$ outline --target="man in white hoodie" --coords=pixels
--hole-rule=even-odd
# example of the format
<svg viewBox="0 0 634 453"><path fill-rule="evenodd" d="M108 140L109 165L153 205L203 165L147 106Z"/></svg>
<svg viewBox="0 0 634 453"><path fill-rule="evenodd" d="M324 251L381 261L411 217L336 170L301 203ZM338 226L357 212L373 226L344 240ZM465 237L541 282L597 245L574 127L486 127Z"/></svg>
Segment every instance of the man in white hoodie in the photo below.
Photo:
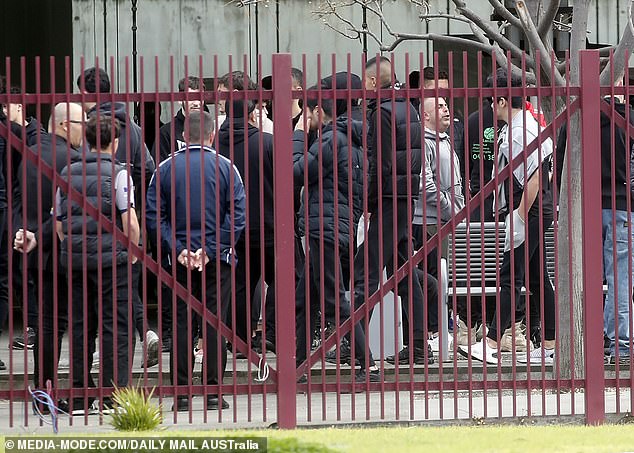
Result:
<svg viewBox="0 0 634 453"><path fill-rule="evenodd" d="M422 247L425 242L423 225L426 225L427 240L437 233L438 227L449 220L464 207L464 200L460 170L460 164L447 132L452 122L445 98L426 98L422 105L422 113L425 129L425 149L421 182L421 194L416 202L413 223L413 232L416 250ZM426 294L438 294L434 291L439 276L437 265L437 247L434 247L427 255L427 274L423 276L423 280L427 279L427 283L421 282L422 288L428 288ZM438 299L428 297L428 327L431 347L433 351L438 351ZM448 254L448 238L444 237L441 244L441 256L446 258Z"/></svg>

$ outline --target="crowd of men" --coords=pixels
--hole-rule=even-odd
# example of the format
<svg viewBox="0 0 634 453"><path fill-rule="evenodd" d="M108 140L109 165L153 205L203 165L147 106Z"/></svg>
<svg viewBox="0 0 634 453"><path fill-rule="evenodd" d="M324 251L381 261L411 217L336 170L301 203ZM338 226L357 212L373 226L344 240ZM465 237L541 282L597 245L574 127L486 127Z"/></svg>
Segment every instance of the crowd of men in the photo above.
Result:
<svg viewBox="0 0 634 453"><path fill-rule="evenodd" d="M14 287L22 288L22 278L27 280L25 333L12 339L13 348L34 348L36 387L56 380L63 334L68 331L72 348L72 387L94 387L91 370L98 340L100 356L99 386L128 385L137 334L144 343L144 367L158 364L160 350L170 352L172 382L180 387L173 408L187 411L191 395L185 394L197 358L204 362L206 385L222 384L227 358L226 339L215 326L224 322L247 347L276 351L274 202L292 202L296 211L296 364L305 368L318 324L335 326L350 318L351 312L374 300L385 269L389 278L465 207L465 202L536 140L544 121L523 98L504 94L488 99L463 123L441 95L410 100L403 96L375 97L366 102L318 96L293 99L292 118L271 118L272 106L241 98L218 99L213 116L204 101L205 83L197 77L185 77L178 87L184 98L173 119L149 136L130 118L124 103L112 102L55 105L46 131L19 103L4 104L0 133L0 228L7 233L0 235L0 327L6 320L9 296L9 246L21 271L12 273ZM497 364L503 351L526 351L517 360L552 363L556 349L554 292L546 263L544 236L554 221L553 172L560 181L566 137L561 131L556 158L552 139L544 138L469 218L473 221L504 221L505 243L500 270L500 309L483 320L480 304L458 305L457 351L474 359ZM605 307L606 349L611 360L629 360L630 250L614 237L628 239L629 216L626 174L627 163L634 169L633 146L607 117L602 117L604 268L608 289ZM449 257L447 237L430 245L424 258L394 287L403 307L403 349L385 360L389 363L432 364L438 351L440 259ZM355 383L380 382L382 377L366 341L365 321L358 321L325 360L351 363ZM367 61L363 79L344 71L323 79L310 89L402 90L391 61L381 56ZM289 121L293 127L293 192L287 200L274 200L274 168L273 121ZM77 89L84 94L111 93L110 79L104 71L92 67L77 77ZM257 90L257 85L242 71L227 74L214 83L219 92ZM428 67L423 72L423 88L439 91L449 87L447 73ZM143 248L156 259L164 272L153 285L139 263ZM500 69L489 77L486 85L500 88L521 86L522 80ZM528 274L528 292L541 303L542 314L525 313L520 291ZM149 328L143 298L159 301L159 334ZM62 406L69 411L90 407L95 399L78 392ZM206 396L206 409L228 408L229 404L214 391ZM301 71L292 69L292 90L304 90L305 79ZM533 332L525 332L525 316L529 316ZM615 99L617 111L625 111L625 104ZM99 409L112 407L107 396ZM418 88L418 81L410 76L410 88ZM254 336L261 320L261 337ZM611 155L617 156L613 175ZM193 304L190 295L203 304Z"/></svg>

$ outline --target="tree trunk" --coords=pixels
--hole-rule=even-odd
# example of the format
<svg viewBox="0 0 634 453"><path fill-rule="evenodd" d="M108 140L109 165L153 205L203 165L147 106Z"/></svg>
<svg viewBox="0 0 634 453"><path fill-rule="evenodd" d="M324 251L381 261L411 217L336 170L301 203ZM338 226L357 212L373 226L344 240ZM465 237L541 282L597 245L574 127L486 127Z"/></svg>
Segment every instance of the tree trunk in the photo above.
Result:
<svg viewBox="0 0 634 453"><path fill-rule="evenodd" d="M576 112L571 118L567 136L568 142L562 176L559 205L560 211L558 221L558 278L556 282L558 298L559 324L559 332L557 333L558 351L557 357L562 379L583 378L583 309L582 246L581 147L580 113ZM570 167L570 178L568 179L568 167Z"/></svg>
<svg viewBox="0 0 634 453"><path fill-rule="evenodd" d="M558 351L557 358L562 379L579 378L584 377L583 346L583 307L582 290L583 286L582 259L582 223L581 162L582 156L581 145L580 115L578 111L571 118L568 133L568 144L562 173L558 241L558 304L559 314ZM591 0L575 1L571 39L571 83L578 86L580 80L579 51L585 48L588 13ZM570 177L568 181L568 166L570 170Z"/></svg>

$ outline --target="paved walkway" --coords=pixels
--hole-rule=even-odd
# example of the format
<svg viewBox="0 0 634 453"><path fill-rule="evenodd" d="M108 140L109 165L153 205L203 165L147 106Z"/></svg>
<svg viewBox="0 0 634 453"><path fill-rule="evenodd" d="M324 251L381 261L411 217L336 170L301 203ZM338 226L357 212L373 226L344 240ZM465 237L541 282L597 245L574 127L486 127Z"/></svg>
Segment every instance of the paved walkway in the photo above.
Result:
<svg viewBox="0 0 634 453"><path fill-rule="evenodd" d="M534 422L537 416L542 422L557 416L583 420L584 408L584 392L546 390L498 389L495 383L486 394L482 391L393 391L350 394L340 393L320 393L321 372L318 365L313 369L314 391L309 395L297 394L297 425L331 425L343 423L388 423L393 421L437 423ZM157 404L162 403L164 411L164 425L168 430L179 429L258 428L274 425L277 419L277 399L274 393L263 395L225 395L231 407L224 411L203 411L203 397L194 397L191 414L171 412L172 398L155 399ZM9 434L31 432L44 434L52 432L51 427L42 423L32 414L30 405L16 395L12 404L7 400L0 400L0 433ZM0 356L9 366L9 358L13 360L13 373L0 371L0 390L12 389L21 391L30 383L24 374L32 372L33 362L31 351L9 351L7 335L0 337ZM60 432L111 431L107 418L97 414L86 417L60 417ZM617 418L633 411L633 396L629 389L606 389L606 412ZM443 379L448 383L469 380L467 361L460 357L443 364ZM226 383L253 381L258 367L248 369L246 359L237 360L235 370L231 371L232 361L230 355ZM153 386L158 382L158 366L146 371L140 367L142 355L141 345L137 344L133 369L136 378ZM502 380L511 381L513 366L507 356L502 365ZM439 368L437 364L428 367L427 382L439 381ZM169 383L168 354L163 354L162 382ZM326 368L326 382L335 382L336 366L328 364ZM472 382L482 380L483 367L475 365L471 375ZM425 380L424 368L416 366L415 382ZM526 376L526 366L515 366L518 381ZM386 380L394 381L394 368L386 364ZM487 371L489 381L496 379L496 369L490 366ZM542 378L540 366L530 372L533 379ZM400 371L401 379L407 379L408 370L403 366ZM552 379L552 370L547 368L543 376L547 380ZM606 368L606 376L614 376L614 366ZM623 369L619 377L629 379L629 371ZM349 367L341 367L341 375L350 374ZM269 355L270 366L275 367L275 356ZM60 369L63 378L68 371ZM62 361L68 357L64 352Z"/></svg>

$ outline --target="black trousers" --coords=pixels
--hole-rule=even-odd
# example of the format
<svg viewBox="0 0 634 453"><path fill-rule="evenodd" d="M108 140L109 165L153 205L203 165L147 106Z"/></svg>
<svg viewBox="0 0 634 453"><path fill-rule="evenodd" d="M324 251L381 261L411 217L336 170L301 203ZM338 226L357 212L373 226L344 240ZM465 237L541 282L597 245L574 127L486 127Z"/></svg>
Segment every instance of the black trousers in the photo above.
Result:
<svg viewBox="0 0 634 453"><path fill-rule="evenodd" d="M236 323L234 329L238 337L246 342L247 338L252 335L257 326L261 310L261 303L264 303L266 314L266 337L275 343L275 253L274 246L260 246L251 234L249 248L249 257L247 261L246 241L243 233L236 245L236 252L238 260L235 275L235 315ZM265 301L261 298L255 297L257 284L261 277L268 287ZM227 324L232 327L232 313L229 309ZM247 310L247 298L250 302L249 310ZM261 263L262 258L264 261L264 270ZM247 283L247 271L250 277ZM264 288L263 283L260 288Z"/></svg>
<svg viewBox="0 0 634 453"><path fill-rule="evenodd" d="M496 323L497 317L493 317L487 336L495 341L499 341L500 334L511 326L512 302L512 294L514 294L516 306L520 303L521 288L524 286L526 271L529 275L530 305L540 304L542 295L544 302L544 316L545 326L543 326L544 338L548 340L555 340L555 304L554 291L551 283L547 266L544 235L540 233L540 220L538 216L528 214L528 235L525 242L514 250L513 262L511 263L511 251L504 253L502 265L500 269L500 308L499 313L500 331L498 332ZM552 218L544 218L543 223L544 233L552 224ZM511 281L511 270L513 266L515 280ZM528 255L528 269L525 268L525 259ZM542 250L543 259L540 259L540 250ZM540 270L543 265L543 274Z"/></svg>
<svg viewBox="0 0 634 453"><path fill-rule="evenodd" d="M67 277L59 265L55 272L52 255L49 254L42 273L42 293L41 316L42 329L38 332L34 348L34 384L36 388L45 388L48 379L53 383L53 387L57 387L54 378L61 354L62 338L67 329L68 321L68 292ZM57 342L57 356L54 348ZM55 282L57 286L57 292L55 292ZM37 295L37 286L34 287Z"/></svg>
<svg viewBox="0 0 634 453"><path fill-rule="evenodd" d="M177 266L177 281L188 288L190 294L203 302L209 312L224 320L230 307L231 299L231 266L225 263L220 263L219 269L216 269L216 261L213 257L205 268L204 277L202 272L195 270L190 273L190 282L188 286L188 270L182 265ZM192 327L187 320L194 312L187 302L179 298L177 302L176 316L177 330L173 334L172 349L170 355L172 381L175 385L184 386L192 383L192 374L195 361L191 345ZM205 366L207 375L206 384L211 385L222 384L225 370L227 357L226 340L222 336L218 338L217 331L211 325L207 325L206 332L203 328ZM205 293L203 298L203 288Z"/></svg>
<svg viewBox="0 0 634 453"><path fill-rule="evenodd" d="M367 278L367 293L370 297L377 289L382 275L383 269L379 267L379 250L383 251L383 264L387 269L388 278L394 273L394 255L397 255L397 264L400 266L410 259L411 247L411 239L407 233L412 220L408 218L408 207L413 213L413 203L405 199L398 199L396 203L396 210L394 212L392 198L383 200L382 218L379 220L378 209L372 214L368 230L368 235L360 246L355 256L354 268L355 276L355 308L361 307L366 301L366 292L365 279ZM398 286L398 294L401 298L402 308L409 320L413 325L413 340L417 347L425 347L424 328L424 303L422 291L418 277L414 271L411 275L402 279ZM365 253L368 253L368 274L365 276ZM409 313L409 302L410 296L412 303L412 313ZM393 227L394 216L396 216L396 232ZM382 225L382 236L379 235L379 225ZM409 281L412 286L412 294L409 294ZM408 345L412 343L408 338Z"/></svg>
<svg viewBox="0 0 634 453"><path fill-rule="evenodd" d="M132 265L131 281L132 287L132 297L134 321L135 328L140 337L140 341L143 342L145 337L144 321L145 317L143 303L140 292L141 270L141 262L139 261Z"/></svg>
<svg viewBox="0 0 634 453"><path fill-rule="evenodd" d="M439 311L438 298L438 278L439 278L437 265L438 253L438 247L435 247L428 252L425 259L419 263L417 273L427 304L427 326L429 332L438 332L438 315ZM415 250L421 249L426 242L423 238L423 225L412 224L413 245ZM407 332L407 320L403 321L403 332ZM428 230L427 235L429 239L433 234Z"/></svg>
<svg viewBox="0 0 634 453"><path fill-rule="evenodd" d="M116 280L113 278L113 267L103 267L100 282L98 272L94 270L84 272L80 269L72 269L72 282L72 359L73 387L95 387L95 383L90 373L92 367L97 335L101 332L100 365L100 374L104 387L116 386L121 387L127 386L133 358L135 338L131 331L128 295L128 272L126 264L116 265ZM115 335L117 340L116 351L114 347ZM84 289L88 294L84 300ZM99 302L100 297L102 306L100 311ZM83 333L86 326L87 336Z"/></svg>
<svg viewBox="0 0 634 453"><path fill-rule="evenodd" d="M339 313L339 322L342 323L350 317L350 304L345 294L344 277L340 258L341 248L337 255L334 242L327 240L323 240L323 248L319 238L310 237L308 241L309 245L308 255L309 265L309 276L302 272L296 290L296 333L297 341L296 360L298 364L304 361L307 355L307 344L310 349L312 336L319 313L323 299L324 318L334 320L336 311ZM365 368L365 335L360 323L357 323L354 328L355 357L360 361L361 366ZM306 323L306 311L309 311L309 330L307 336ZM375 366L370 352L369 357L369 366ZM309 298L307 303L306 296L306 285L309 289ZM323 267L320 265L323 252ZM345 337L350 340L349 332ZM346 245L343 249L348 250Z"/></svg>
<svg viewBox="0 0 634 453"><path fill-rule="evenodd" d="M8 262L8 250L7 245L8 241L7 220L7 208L0 209L0 332L5 324L8 315L9 301L9 285Z"/></svg>

